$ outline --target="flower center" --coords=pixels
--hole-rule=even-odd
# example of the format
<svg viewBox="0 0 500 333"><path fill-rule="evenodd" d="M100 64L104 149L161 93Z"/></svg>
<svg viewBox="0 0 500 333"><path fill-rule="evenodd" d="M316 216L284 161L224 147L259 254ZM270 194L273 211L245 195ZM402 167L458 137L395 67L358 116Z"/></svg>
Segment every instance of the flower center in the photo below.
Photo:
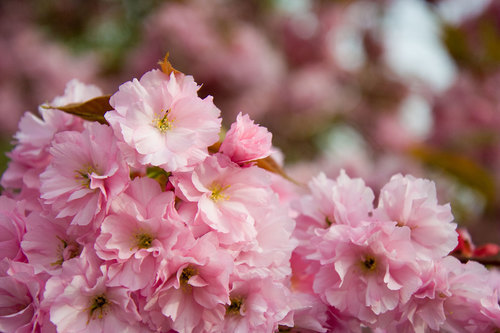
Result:
<svg viewBox="0 0 500 333"><path fill-rule="evenodd" d="M75 177L79 183L83 186L87 188L90 188L90 181L91 183L90 175L95 172L96 172L95 168L91 166L87 166L83 168L75 171L76 173Z"/></svg>
<svg viewBox="0 0 500 333"><path fill-rule="evenodd" d="M229 185L223 187L222 185L221 185L217 183L213 183L208 189L212 192L210 196L211 200L215 202L217 202L221 200L228 200L229 196L222 193L231 186Z"/></svg>
<svg viewBox="0 0 500 333"><path fill-rule="evenodd" d="M333 218L331 219L327 216L325 216L325 222L327 226L328 227L329 227L333 224L335 223L335 219Z"/></svg>
<svg viewBox="0 0 500 333"><path fill-rule="evenodd" d="M101 294L93 297L91 301L91 304L89 308L89 320L91 319L95 319L97 318L102 319L104 315L108 312L110 303L107 298L105 294Z"/></svg>
<svg viewBox="0 0 500 333"><path fill-rule="evenodd" d="M377 265L375 258L371 256L367 256L361 264L362 268L366 271L373 271L376 269Z"/></svg>
<svg viewBox="0 0 500 333"><path fill-rule="evenodd" d="M136 244L139 249L146 249L151 247L153 239L154 239L150 234L142 232L143 233L140 233L136 234L135 239L136 237Z"/></svg>
<svg viewBox="0 0 500 333"><path fill-rule="evenodd" d="M154 118L153 121L154 126L162 133L164 133L168 131L174 127L173 122L173 120L169 119L168 116L170 112L170 109L165 110L167 111L162 110L161 113L164 114Z"/></svg>
<svg viewBox="0 0 500 333"><path fill-rule="evenodd" d="M238 315L240 314L240 310L243 304L243 298L241 297L231 297L230 300L231 300L231 304L230 305L226 305L226 315Z"/></svg>
<svg viewBox="0 0 500 333"><path fill-rule="evenodd" d="M184 268L181 274L180 278L180 282L182 286L187 286L188 284L189 279L193 276L197 275L198 273L198 271L193 267L189 266L185 268Z"/></svg>
<svg viewBox="0 0 500 333"><path fill-rule="evenodd" d="M81 249L79 244L73 241L69 242L57 236L61 243L58 245L58 249L57 251L59 259L51 264L51 266L58 266L62 265L63 262L79 256L81 252Z"/></svg>

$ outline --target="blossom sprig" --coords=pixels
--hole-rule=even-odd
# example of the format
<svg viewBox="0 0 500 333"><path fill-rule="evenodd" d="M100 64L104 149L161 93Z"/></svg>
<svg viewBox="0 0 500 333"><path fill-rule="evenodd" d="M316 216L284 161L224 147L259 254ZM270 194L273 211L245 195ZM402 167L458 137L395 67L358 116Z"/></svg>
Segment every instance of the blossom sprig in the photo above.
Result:
<svg viewBox="0 0 500 333"><path fill-rule="evenodd" d="M272 135L241 112L221 141L221 114L211 96L201 99L194 78L174 69L165 57L160 67L124 84L111 97L103 95L97 87L71 81L63 95L39 109L41 118L28 113L21 120L9 166L0 183L7 190L0 196L0 295L5 299L0 308L0 331L11 332L273 332L285 330L299 332L359 332L365 327L392 332L431 331L485 331L500 327L500 308L498 304L498 278L479 263L463 264L449 254L458 246L458 236L449 205L439 205L433 182L396 174L381 190L376 207L374 192L360 179L352 179L343 171L335 181L322 174L310 181L308 191L289 180L279 163L273 159Z"/></svg>

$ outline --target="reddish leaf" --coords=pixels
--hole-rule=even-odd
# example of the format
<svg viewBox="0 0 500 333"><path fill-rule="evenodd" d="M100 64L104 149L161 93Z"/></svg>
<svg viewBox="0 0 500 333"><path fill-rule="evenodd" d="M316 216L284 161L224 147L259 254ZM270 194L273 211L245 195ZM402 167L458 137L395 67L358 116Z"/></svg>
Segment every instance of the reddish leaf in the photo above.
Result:
<svg viewBox="0 0 500 333"><path fill-rule="evenodd" d="M279 175L288 180L296 184L299 184L295 180L288 176L281 167L271 156L265 158L254 161L258 167L274 173Z"/></svg>
<svg viewBox="0 0 500 333"><path fill-rule="evenodd" d="M94 98L85 102L79 103L73 103L63 106L45 106L45 108L50 108L60 110L67 113L77 116L89 121L96 121L102 124L109 125L104 116L106 112L113 109L109 103L110 95L105 95Z"/></svg>
<svg viewBox="0 0 500 333"><path fill-rule="evenodd" d="M159 61L159 63L161 67L162 72L170 76L170 75L173 71L175 75L176 74L182 73L181 72L175 69L168 60L169 54L168 52L167 52L163 60Z"/></svg>

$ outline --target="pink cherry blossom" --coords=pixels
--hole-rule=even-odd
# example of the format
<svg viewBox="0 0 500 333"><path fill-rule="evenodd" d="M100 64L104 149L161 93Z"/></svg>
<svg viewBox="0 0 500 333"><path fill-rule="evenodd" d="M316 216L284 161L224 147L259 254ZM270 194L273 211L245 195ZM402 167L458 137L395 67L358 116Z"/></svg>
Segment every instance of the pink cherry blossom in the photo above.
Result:
<svg viewBox="0 0 500 333"><path fill-rule="evenodd" d="M134 166L150 164L161 167L168 171L176 171L191 167L208 156L207 148L218 141L221 121L219 117L220 112L213 103L211 96L201 100L197 95L198 87L191 76L177 75L173 73L169 76L158 70L153 70L143 75L141 79L128 82L120 86L119 91L112 96L110 102L115 110L107 112L105 116L120 141L120 146L130 164Z"/></svg>
<svg viewBox="0 0 500 333"><path fill-rule="evenodd" d="M156 303L160 306L162 313L173 321L172 328L177 331L189 333L193 332L214 331L213 328L223 320L226 305L230 304L229 295L229 277L233 268L232 257L225 251L217 247L217 239L212 233L198 239L195 244L181 255L174 257L167 263L168 269L172 274L154 293L146 308L155 307Z"/></svg>
<svg viewBox="0 0 500 333"><path fill-rule="evenodd" d="M445 265L448 273L449 293L451 295L446 295L443 306L446 316L446 320L442 327L445 330L450 331L473 332L484 332L491 331L500 326L500 307L498 303L498 292L489 282L490 272L482 265L473 261L469 261L465 264L460 263L458 260L452 257L446 257L441 264Z"/></svg>
<svg viewBox="0 0 500 333"><path fill-rule="evenodd" d="M318 295L313 293L299 292L293 292L291 298L290 305L293 310L293 316L294 328L301 332L327 332L326 323L328 316L328 306L321 301Z"/></svg>
<svg viewBox="0 0 500 333"><path fill-rule="evenodd" d="M184 247L191 235L176 212L174 206L174 192L162 192L158 183L150 178L136 178L127 190L115 199L112 206L112 213L103 220L101 227L101 233L96 240L97 253L102 259L116 261L110 265L108 270L109 286L123 285L133 291L145 288L156 280L163 259L174 255L172 250L178 242L182 240Z"/></svg>
<svg viewBox="0 0 500 333"><path fill-rule="evenodd" d="M266 205L272 193L269 189L269 178L265 171L257 167L242 168L231 162L227 156L219 154L207 158L204 162L196 167L192 173L176 173L172 178L172 182L176 188L176 194L187 201L198 203L198 210L196 218L200 220L214 230L220 233L219 238L222 243L229 244L240 242L249 242L255 239L256 234L255 221L252 211Z"/></svg>
<svg viewBox="0 0 500 333"><path fill-rule="evenodd" d="M342 312L351 315L368 322L376 321L376 316L394 309L400 305L406 303L422 283L419 277L419 267L416 262L415 251L409 240L410 235L408 229L397 228L392 223L378 223L363 227L354 228L344 225L336 225L329 228L327 233L323 234L323 241L317 244L317 252L316 256L322 265L314 280L313 288L327 304L334 306Z"/></svg>
<svg viewBox="0 0 500 333"><path fill-rule="evenodd" d="M70 221L66 219L56 219L42 216L40 212L34 211L26 219L26 225L27 231L23 238L21 245L23 251L28 259L28 262L34 267L36 272L45 271L53 273L53 271L61 269L63 263L74 258L79 256L83 246L77 242L77 235L71 233Z"/></svg>
<svg viewBox="0 0 500 333"><path fill-rule="evenodd" d="M222 143L219 151L230 157L231 160L236 163L242 163L264 158L271 154L272 140L272 134L268 132L266 128L259 126L253 122L248 115L242 115L240 111L237 117L236 122L232 124Z"/></svg>
<svg viewBox="0 0 500 333"><path fill-rule="evenodd" d="M279 199L275 196L269 198L268 205L264 206L259 210L254 211L256 234L255 241L240 249L238 254L234 260L238 274L243 275L245 271L250 271L259 270L259 274L263 275L267 273L269 277L275 280L285 281L291 274L290 260L292 252L297 245L296 241L292 239L292 233L295 226L294 220L288 216L288 210L279 203Z"/></svg>
<svg viewBox="0 0 500 333"><path fill-rule="evenodd" d="M16 333L35 332L41 331L55 333L55 326L47 320L48 315L41 308L40 303L44 288L46 277L45 275L36 275L32 266L24 263L10 261L4 258L0 263L0 299L2 300L0 306L0 331Z"/></svg>
<svg viewBox="0 0 500 333"><path fill-rule="evenodd" d="M458 244L458 236L455 223L451 223L453 218L449 204L438 205L435 186L433 182L423 179L417 179L409 175L404 177L399 174L393 176L390 181L381 190L378 206L374 214L379 220L388 220L396 222L399 227L409 228L411 232L411 241L416 250L418 259L438 259L450 253Z"/></svg>
<svg viewBox="0 0 500 333"><path fill-rule="evenodd" d="M300 197L302 201L297 208L304 217L306 223L301 223L299 228L304 228L304 224L309 227L313 226L317 228L325 228L333 224L345 224L356 226L361 224L370 220L370 214L373 209L373 205L374 195L372 190L366 186L362 179L351 179L342 169L335 182L327 177L322 172L308 183L311 194Z"/></svg>
<svg viewBox="0 0 500 333"><path fill-rule="evenodd" d="M64 132L56 135L50 152L53 157L51 163L40 176L41 182L40 192L44 203L51 206L53 211L57 213L57 218L72 217L72 224L79 225L87 225L106 212L109 201L124 189L129 180L129 171L118 150L112 131L109 127L95 123L90 123L82 133L71 131Z"/></svg>
<svg viewBox="0 0 500 333"><path fill-rule="evenodd" d="M39 175L45 168L49 164L51 157L48 151L52 140L55 134L63 131L70 130L81 131L83 122L81 118L71 115L55 109L46 108L49 106L63 106L72 103L83 102L103 94L100 89L92 85L86 85L76 80L71 80L66 86L64 95L57 97L47 105L43 105L39 108L40 118L32 113L26 112L19 122L19 131L15 134L16 145L12 152L8 155L11 159L8 168L2 176L1 185L8 189L16 188L20 189L24 186L34 189L39 189Z"/></svg>
<svg viewBox="0 0 500 333"><path fill-rule="evenodd" d="M24 254L21 250L21 242L26 230L26 221L24 203L21 201L15 201L1 194L0 199L0 258L8 258L17 261L25 261L26 259Z"/></svg>
<svg viewBox="0 0 500 333"><path fill-rule="evenodd" d="M265 279L253 278L255 279L242 280L233 282L230 294L230 304L226 305L224 321L220 323L220 328L216 330L219 332L233 332L237 333L254 332L266 332L271 333L276 331L281 323L287 326L292 326L292 321L284 321L291 310L289 302L289 290L281 283L274 282L270 279Z"/></svg>
<svg viewBox="0 0 500 333"><path fill-rule="evenodd" d="M444 303L447 298L451 296L447 267L439 261L431 262L427 261L421 263L421 274L422 284L418 290L414 293L408 302L391 312L386 313L383 317L378 318L378 327L387 327L390 331L412 332L439 331L445 320L447 315L444 309Z"/></svg>
<svg viewBox="0 0 500 333"><path fill-rule="evenodd" d="M100 262L90 248L86 248L78 259L63 264L62 274L52 276L47 283L44 295L45 299L42 305L50 311L50 319L57 327L57 332L108 332L112 331L129 332L147 332L147 329L140 324L141 319L137 311L137 307L130 296L130 291L123 287L107 287L107 270L105 266L99 266Z"/></svg>

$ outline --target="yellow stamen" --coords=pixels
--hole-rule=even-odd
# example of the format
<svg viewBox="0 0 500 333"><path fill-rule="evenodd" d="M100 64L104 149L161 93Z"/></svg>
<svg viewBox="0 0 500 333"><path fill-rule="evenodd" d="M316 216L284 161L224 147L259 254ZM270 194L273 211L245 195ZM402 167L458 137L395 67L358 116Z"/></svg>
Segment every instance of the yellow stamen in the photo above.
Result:
<svg viewBox="0 0 500 333"><path fill-rule="evenodd" d="M90 303L89 310L89 315L88 322L89 320L99 318L97 319L102 319L105 314L109 311L109 307L110 303L107 298L105 294L101 294L93 297Z"/></svg>
<svg viewBox="0 0 500 333"><path fill-rule="evenodd" d="M143 232L136 234L135 237L137 243L136 246L140 249L145 249L150 248L154 239L150 234Z"/></svg>
<svg viewBox="0 0 500 333"><path fill-rule="evenodd" d="M90 188L90 181L91 183L90 175L95 172L96 172L95 168L92 166L87 166L83 168L75 171L76 173L75 178L80 182L82 186L89 188Z"/></svg>
<svg viewBox="0 0 500 333"><path fill-rule="evenodd" d="M198 274L198 273L197 269L191 266L186 266L188 267L184 268L179 279L181 285L183 289L188 290L189 290L190 284L189 286L188 282L190 279L192 277Z"/></svg>
<svg viewBox="0 0 500 333"><path fill-rule="evenodd" d="M209 189L212 193L211 192L210 198L215 202L217 202L221 200L228 200L229 196L222 193L230 187L230 185L224 186L221 185L217 183L213 183L209 188Z"/></svg>
<svg viewBox="0 0 500 333"><path fill-rule="evenodd" d="M165 133L166 132L174 127L173 123L173 119L169 119L170 108L165 111L163 109L160 114L164 114L158 116L153 119L153 124L161 133Z"/></svg>
<svg viewBox="0 0 500 333"><path fill-rule="evenodd" d="M231 303L230 305L226 305L226 315L239 315L240 313L241 308L243 304L243 298L241 297L231 297L230 299Z"/></svg>
<svg viewBox="0 0 500 333"><path fill-rule="evenodd" d="M368 271L373 271L376 269L377 265L375 258L371 256L367 256L361 263L361 266L363 270Z"/></svg>

